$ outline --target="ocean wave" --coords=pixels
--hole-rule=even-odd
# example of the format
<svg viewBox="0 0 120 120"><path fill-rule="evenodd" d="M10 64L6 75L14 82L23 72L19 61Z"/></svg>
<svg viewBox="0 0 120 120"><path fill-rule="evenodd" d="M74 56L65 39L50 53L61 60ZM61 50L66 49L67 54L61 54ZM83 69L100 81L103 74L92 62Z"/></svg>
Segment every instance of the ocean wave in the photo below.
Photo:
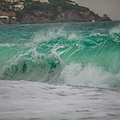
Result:
<svg viewBox="0 0 120 120"><path fill-rule="evenodd" d="M43 27L40 23L40 25L33 25L26 28L23 24L21 30L18 25L17 32L15 26L12 28L12 33L16 34L17 38L12 34L10 36L12 36L9 40L9 35L11 32L11 30L8 29L6 36L1 36L0 51L0 79L15 80L25 80L45 82L54 84L58 84L63 83L61 84L80 85L85 85L99 87L120 87L120 52L119 54L120 48L120 36L119 31L120 25L117 27L110 27L108 26L104 27L105 23L100 23L100 25L96 22L94 27L93 24L81 24L75 23L73 24L69 24L63 25L59 24L54 24L49 27L46 23ZM99 30L98 26L102 26ZM5 41L1 40L5 38Z"/></svg>

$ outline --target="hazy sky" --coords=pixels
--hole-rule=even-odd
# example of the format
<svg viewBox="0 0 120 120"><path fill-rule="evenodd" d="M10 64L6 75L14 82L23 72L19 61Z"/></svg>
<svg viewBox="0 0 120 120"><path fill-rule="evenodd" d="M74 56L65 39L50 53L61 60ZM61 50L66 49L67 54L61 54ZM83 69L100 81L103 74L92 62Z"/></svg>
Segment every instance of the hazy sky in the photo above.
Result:
<svg viewBox="0 0 120 120"><path fill-rule="evenodd" d="M78 3L80 3L78 4L86 7L87 7L91 10L100 15L101 16L103 16L103 14L107 14L112 20L120 20L120 0L73 0Z"/></svg>

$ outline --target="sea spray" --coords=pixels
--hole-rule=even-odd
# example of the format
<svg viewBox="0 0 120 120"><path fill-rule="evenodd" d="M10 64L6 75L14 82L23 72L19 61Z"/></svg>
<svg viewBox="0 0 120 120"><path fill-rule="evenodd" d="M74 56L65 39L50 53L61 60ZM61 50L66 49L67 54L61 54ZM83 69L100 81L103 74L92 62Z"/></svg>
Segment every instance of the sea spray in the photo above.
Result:
<svg viewBox="0 0 120 120"><path fill-rule="evenodd" d="M105 71L100 67L90 64L89 64L84 67L82 67L82 64L71 63L70 65L67 65L61 73L61 78L64 79L65 83L65 84L69 85L73 85L80 86L78 85L86 86L97 87L95 86L108 88L110 87L115 88L113 87L118 87L118 88L120 87L120 83L119 79L120 77L120 73L115 75L113 74L108 73Z"/></svg>

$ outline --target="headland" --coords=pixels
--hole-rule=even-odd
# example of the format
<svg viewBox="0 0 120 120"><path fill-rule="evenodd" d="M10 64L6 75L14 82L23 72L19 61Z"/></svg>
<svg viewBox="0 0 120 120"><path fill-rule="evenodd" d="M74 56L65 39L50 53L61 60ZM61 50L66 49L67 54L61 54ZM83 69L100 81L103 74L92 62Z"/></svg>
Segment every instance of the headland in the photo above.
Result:
<svg viewBox="0 0 120 120"><path fill-rule="evenodd" d="M75 2L70 0L1 0L0 5L0 24L21 24L44 23L51 23L70 22L80 22L105 21L111 21L111 19L105 14L104 13L102 17L97 14L96 14L88 8L79 5Z"/></svg>

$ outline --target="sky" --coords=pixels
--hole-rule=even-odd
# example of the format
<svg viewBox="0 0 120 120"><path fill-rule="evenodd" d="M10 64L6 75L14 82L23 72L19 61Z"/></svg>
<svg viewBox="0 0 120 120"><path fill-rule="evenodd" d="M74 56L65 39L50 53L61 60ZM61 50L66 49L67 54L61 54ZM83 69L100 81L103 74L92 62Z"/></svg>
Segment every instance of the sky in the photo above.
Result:
<svg viewBox="0 0 120 120"><path fill-rule="evenodd" d="M76 2L80 5L86 7L87 7L91 10L95 12L95 13L100 15L102 18L103 14L107 14L112 20L120 20L120 0L73 0Z"/></svg>

